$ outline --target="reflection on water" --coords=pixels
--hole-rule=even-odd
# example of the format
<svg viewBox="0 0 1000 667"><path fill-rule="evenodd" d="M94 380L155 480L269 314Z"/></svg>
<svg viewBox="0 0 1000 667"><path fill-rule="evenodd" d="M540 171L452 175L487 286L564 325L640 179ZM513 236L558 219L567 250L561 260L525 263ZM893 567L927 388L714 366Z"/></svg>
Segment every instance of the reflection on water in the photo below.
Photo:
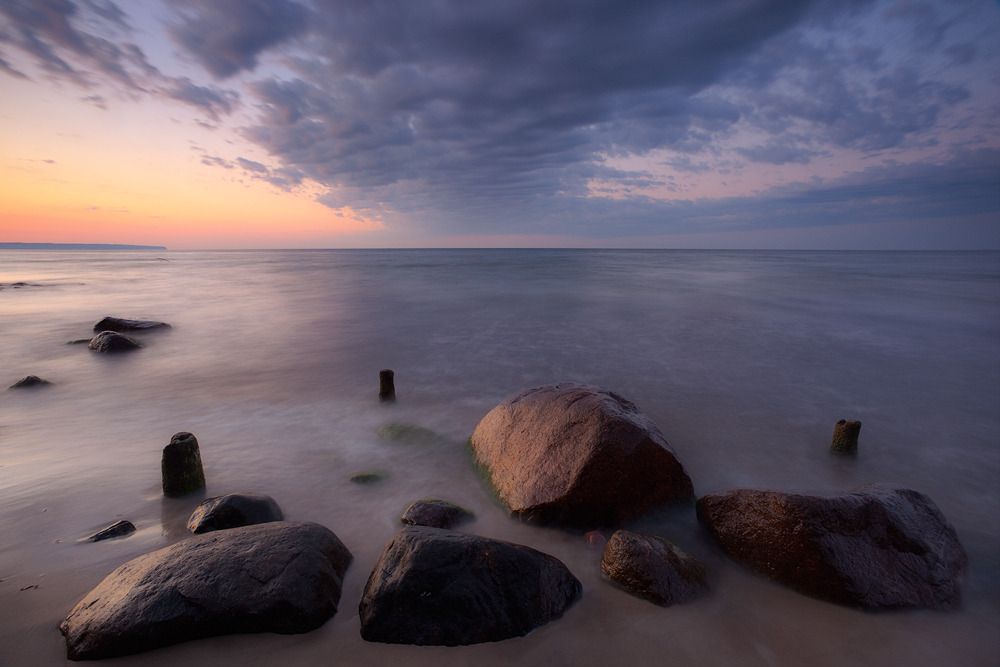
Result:
<svg viewBox="0 0 1000 667"><path fill-rule="evenodd" d="M25 281L43 286L0 291L0 384L34 373L55 383L41 392L0 392L0 664L63 664L64 652L55 624L103 577L128 559L184 538L187 517L202 498L162 499L159 455L174 433L188 430L197 436L208 482L206 496L249 490L274 496L288 519L316 521L332 528L355 554L338 616L308 636L219 637L122 659L121 664L317 664L335 659L346 664L664 664L822 664L996 664L1000 657L995 630L1000 622L1000 381L1000 253L852 253L647 251L460 251L170 252L168 264L142 252L0 251L0 284ZM601 582L596 552L577 534L528 526L509 519L483 488L462 444L485 413L511 393L557 380L607 386L634 401L659 425L691 476L698 494L738 486L843 491L870 482L897 482L929 494L954 524L971 558L963 610L952 614L907 612L873 615L818 602L747 574L722 558L698 528L691 507L647 518L632 527L666 536L707 564L713 593L695 603L662 610ZM517 641L453 649L368 645L360 639L357 605L366 579L406 505L419 498L442 498L476 512L468 531L532 546L560 558L584 584L584 598L561 619ZM172 329L140 334L145 348L130 355L104 356L65 342L90 336L93 324L107 314L169 321ZM845 460L827 454L835 422L841 418L862 420L859 459ZM77 541L121 518L130 519L140 530L128 538L92 544ZM440 436L413 440L385 438L387 424L415 424ZM378 403L378 370L394 369L398 403ZM353 485L349 477L374 470L385 475L377 484Z"/></svg>

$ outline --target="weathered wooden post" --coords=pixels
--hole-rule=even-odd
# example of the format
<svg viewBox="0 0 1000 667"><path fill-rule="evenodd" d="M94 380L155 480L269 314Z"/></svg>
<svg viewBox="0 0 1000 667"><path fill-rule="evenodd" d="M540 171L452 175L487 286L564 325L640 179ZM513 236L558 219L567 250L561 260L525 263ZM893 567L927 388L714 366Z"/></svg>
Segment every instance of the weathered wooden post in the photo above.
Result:
<svg viewBox="0 0 1000 667"><path fill-rule="evenodd" d="M861 421L841 419L836 423L831 446L830 451L835 454L856 456L858 452L858 441L861 425Z"/></svg>
<svg viewBox="0 0 1000 667"><path fill-rule="evenodd" d="M206 483L197 439L189 432L179 432L172 437L170 442L163 450L161 463L163 494L168 497L177 497L186 495L205 488Z"/></svg>
<svg viewBox="0 0 1000 667"><path fill-rule="evenodd" d="M388 369L384 369L379 372L379 402L393 402L396 400L394 384L394 372Z"/></svg>

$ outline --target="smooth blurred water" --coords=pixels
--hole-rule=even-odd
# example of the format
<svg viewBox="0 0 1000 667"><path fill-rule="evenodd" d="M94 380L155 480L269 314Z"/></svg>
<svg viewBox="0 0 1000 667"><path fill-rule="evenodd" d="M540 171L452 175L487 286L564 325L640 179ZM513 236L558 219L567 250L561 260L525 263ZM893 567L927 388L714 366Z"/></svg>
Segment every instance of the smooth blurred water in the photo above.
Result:
<svg viewBox="0 0 1000 667"><path fill-rule="evenodd" d="M56 625L82 596L124 561L183 538L185 518L200 498L166 502L160 495L159 454L175 431L192 431L200 440L210 496L243 489L273 495L289 519L318 521L337 533L354 554L338 615L307 636L249 635L200 640L116 661L125 664L578 665L996 665L1000 658L1000 253L510 250L389 250L385 251L0 251L0 385L34 373L55 383L41 390L0 392L0 665L63 664L66 650ZM633 400L663 431L701 493L739 486L843 491L870 482L894 482L928 493L953 523L970 556L963 609L952 614L921 611L870 614L813 600L747 573L720 556L698 528L690 508L636 522L635 528L664 535L703 560L710 570L712 594L692 604L663 609L625 595L599 579L599 554L573 533L525 526L506 516L482 487L462 445L485 413L511 393L560 380L603 385ZM408 502L429 496L451 500L478 514L468 531L532 546L560 558L584 584L584 597L563 618L517 640L460 648L385 646L360 640L357 605L366 579ZM107 357L66 341L91 337L93 324L106 314L166 320L173 328L141 335L145 348L133 354ZM390 421L418 424L444 436L437 445L406 446L380 442L374 431ZM827 454L834 423L841 418L862 420L859 459L842 461ZM91 544L79 540L123 517L140 529L127 539ZM376 401L380 368L395 370L398 402L390 407ZM351 474L383 472L385 481L367 487L349 483ZM11 288L19 280L42 285Z"/></svg>

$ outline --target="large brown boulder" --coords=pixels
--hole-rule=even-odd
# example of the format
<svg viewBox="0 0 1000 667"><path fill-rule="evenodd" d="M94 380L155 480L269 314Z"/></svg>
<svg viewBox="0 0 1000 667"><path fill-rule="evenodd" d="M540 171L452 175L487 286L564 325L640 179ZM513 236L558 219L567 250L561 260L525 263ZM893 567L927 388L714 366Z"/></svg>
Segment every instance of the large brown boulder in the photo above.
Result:
<svg viewBox="0 0 1000 667"><path fill-rule="evenodd" d="M353 557L333 532L318 524L303 522L273 522L198 535L129 561L117 569L78 603L59 627L66 638L69 660L101 659L132 654L180 642L224 634L269 632L292 634L308 632L323 625L337 611L344 575Z"/></svg>
<svg viewBox="0 0 1000 667"><path fill-rule="evenodd" d="M588 529L615 525L655 507L693 499L693 487L689 477L655 424L626 399L605 389L587 385L562 383L526 390L503 401L480 421L469 441L477 461L485 471L498 496L512 514L530 522Z"/></svg>
<svg viewBox="0 0 1000 667"><path fill-rule="evenodd" d="M718 541L726 553L750 569L805 594L833 602L869 609L906 608L952 609L960 604L959 578L968 561L957 534L930 498L916 491L897 486L870 484L841 495L821 495L749 489L737 489L705 495L697 503L698 519Z"/></svg>
<svg viewBox="0 0 1000 667"><path fill-rule="evenodd" d="M521 636L559 617L581 594L581 584L558 559L525 546L458 532L422 526L407 526L389 541L367 582L359 607L362 639L385 643L452 646L495 641Z"/></svg>

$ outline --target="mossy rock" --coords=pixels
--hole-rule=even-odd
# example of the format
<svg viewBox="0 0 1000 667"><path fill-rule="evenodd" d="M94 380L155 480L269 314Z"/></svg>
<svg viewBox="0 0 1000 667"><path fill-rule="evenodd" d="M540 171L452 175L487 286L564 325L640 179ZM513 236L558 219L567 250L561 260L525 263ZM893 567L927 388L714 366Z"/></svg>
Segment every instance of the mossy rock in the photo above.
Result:
<svg viewBox="0 0 1000 667"><path fill-rule="evenodd" d="M384 475L377 473L362 473L354 475L350 479L351 482L356 484L365 485L372 484L381 481L385 478Z"/></svg>
<svg viewBox="0 0 1000 667"><path fill-rule="evenodd" d="M432 445L444 442L443 438L434 432L419 426L400 423L390 423L379 428L376 432L379 438L387 442L411 446Z"/></svg>
<svg viewBox="0 0 1000 667"><path fill-rule="evenodd" d="M492 473L489 467L478 460L475 452L472 446L470 437L464 444L468 456L479 477L495 502L502 507L505 507L500 499L500 494L498 489L494 483Z"/></svg>

